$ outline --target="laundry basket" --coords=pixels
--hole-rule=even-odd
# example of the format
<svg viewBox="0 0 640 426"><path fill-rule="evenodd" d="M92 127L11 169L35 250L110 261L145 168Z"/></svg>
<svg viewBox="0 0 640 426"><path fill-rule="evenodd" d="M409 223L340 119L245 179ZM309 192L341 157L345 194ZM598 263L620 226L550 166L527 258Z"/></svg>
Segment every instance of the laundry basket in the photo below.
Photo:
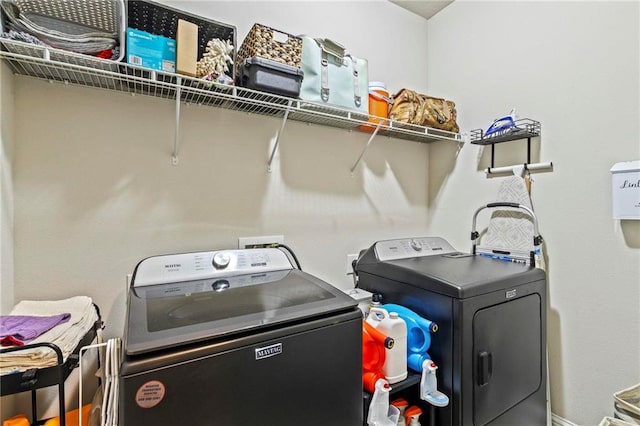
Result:
<svg viewBox="0 0 640 426"><path fill-rule="evenodd" d="M32 62L20 64L11 63L14 71L19 74L27 74L58 81L86 82L88 71L83 68L97 69L118 72L118 64L124 57L124 43L126 31L126 20L124 0L103 0L97 1L73 0L0 0L2 7L2 18L0 22L0 29L5 33L16 26L15 20L10 19L9 14L26 19L28 32L36 38L45 40L47 36L58 39L75 40L107 34L115 41L114 54L111 58L105 59L58 47L50 47L50 43L44 42L45 46L0 37L3 50L19 55L38 58ZM65 63L84 67L76 72L70 72L64 67L53 69L54 63Z"/></svg>
<svg viewBox="0 0 640 426"><path fill-rule="evenodd" d="M615 393L614 394L614 411L615 417L623 420L632 424L636 424L640 425L640 383L633 386Z"/></svg>
<svg viewBox="0 0 640 426"><path fill-rule="evenodd" d="M126 22L124 0L105 0L88 2L84 0L0 0L3 5L2 27L3 31L8 31L11 22L10 15L17 14L28 23L33 24L24 30L43 40L49 37L58 39L75 40L85 37L103 37L107 35L115 40L116 46L122 45L125 38ZM112 59L119 61L125 56L122 48L117 57ZM74 52L72 48L63 50L67 52Z"/></svg>

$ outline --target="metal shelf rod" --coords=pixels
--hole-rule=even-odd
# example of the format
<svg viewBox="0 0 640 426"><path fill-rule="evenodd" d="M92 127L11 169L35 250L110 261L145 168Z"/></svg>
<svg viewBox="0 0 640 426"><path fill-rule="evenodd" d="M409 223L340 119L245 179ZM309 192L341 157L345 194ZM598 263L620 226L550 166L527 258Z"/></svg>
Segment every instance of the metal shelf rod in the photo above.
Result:
<svg viewBox="0 0 640 426"><path fill-rule="evenodd" d="M377 134L382 124L382 121L379 121L373 133L367 142L363 150L353 166L350 171L352 176L353 175L356 168L359 163L368 149L371 143Z"/></svg>
<svg viewBox="0 0 640 426"><path fill-rule="evenodd" d="M180 115L181 107L181 77L177 77L176 83L177 82L175 98L175 124L174 143L172 159L172 163L174 166L178 164L179 132Z"/></svg>
<svg viewBox="0 0 640 426"><path fill-rule="evenodd" d="M274 158L276 151L278 147L280 138L284 130L285 125L288 118L289 113L291 106L291 101L288 102L279 131L277 132L275 142L270 156L268 162L268 172L272 172L272 162Z"/></svg>

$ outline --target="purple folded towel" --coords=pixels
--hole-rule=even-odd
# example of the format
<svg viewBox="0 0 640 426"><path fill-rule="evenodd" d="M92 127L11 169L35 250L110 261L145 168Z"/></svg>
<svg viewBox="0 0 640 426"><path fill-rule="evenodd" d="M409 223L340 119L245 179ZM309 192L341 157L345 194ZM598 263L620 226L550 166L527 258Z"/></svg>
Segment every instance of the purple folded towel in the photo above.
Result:
<svg viewBox="0 0 640 426"><path fill-rule="evenodd" d="M71 317L70 313L65 313L61 314L48 316L28 316L16 315L0 316L0 346L11 346L13 345L21 346L33 340L39 336L57 325L67 322Z"/></svg>

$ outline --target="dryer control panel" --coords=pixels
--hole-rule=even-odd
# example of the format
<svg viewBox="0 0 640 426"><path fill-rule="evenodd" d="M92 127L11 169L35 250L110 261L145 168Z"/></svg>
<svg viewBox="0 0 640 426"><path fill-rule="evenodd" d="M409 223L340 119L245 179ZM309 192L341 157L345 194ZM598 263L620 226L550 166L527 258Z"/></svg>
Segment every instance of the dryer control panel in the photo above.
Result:
<svg viewBox="0 0 640 426"><path fill-rule="evenodd" d="M164 255L151 257L143 260L137 265L132 283L132 287L137 287L206 279L268 272L293 269L292 265L284 252L275 248L261 248L259 249L244 249Z"/></svg>
<svg viewBox="0 0 640 426"><path fill-rule="evenodd" d="M392 240L378 241L375 245L375 252L378 259L382 261L418 257L422 257L446 254L458 253L447 241L440 237L418 237L416 238L411 238Z"/></svg>

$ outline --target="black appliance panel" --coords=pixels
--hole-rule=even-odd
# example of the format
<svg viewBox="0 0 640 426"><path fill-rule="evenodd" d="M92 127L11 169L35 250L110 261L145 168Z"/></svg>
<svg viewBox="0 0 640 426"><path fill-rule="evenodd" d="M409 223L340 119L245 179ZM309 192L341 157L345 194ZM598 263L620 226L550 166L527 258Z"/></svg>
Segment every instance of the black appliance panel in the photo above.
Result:
<svg viewBox="0 0 640 426"><path fill-rule="evenodd" d="M544 347L541 334L541 300L539 294L533 294L518 299L482 309L476 312L473 321L473 344L475 381L474 390L474 425L485 425L518 404L538 390L541 386L543 373L540 368L542 364L540 347Z"/></svg>
<svg viewBox="0 0 640 426"><path fill-rule="evenodd" d="M189 359L189 349L177 348L167 351L136 356L125 355L121 385L121 426L155 426L164 424L253 426L261 425L297 426L301 424L316 426L338 425L351 426L362 425L362 390L361 375L362 345L361 336L362 325L361 312L357 309L350 312L251 335L206 346L196 345ZM145 400L139 400L142 390L162 383L161 400L151 407L144 408Z"/></svg>

